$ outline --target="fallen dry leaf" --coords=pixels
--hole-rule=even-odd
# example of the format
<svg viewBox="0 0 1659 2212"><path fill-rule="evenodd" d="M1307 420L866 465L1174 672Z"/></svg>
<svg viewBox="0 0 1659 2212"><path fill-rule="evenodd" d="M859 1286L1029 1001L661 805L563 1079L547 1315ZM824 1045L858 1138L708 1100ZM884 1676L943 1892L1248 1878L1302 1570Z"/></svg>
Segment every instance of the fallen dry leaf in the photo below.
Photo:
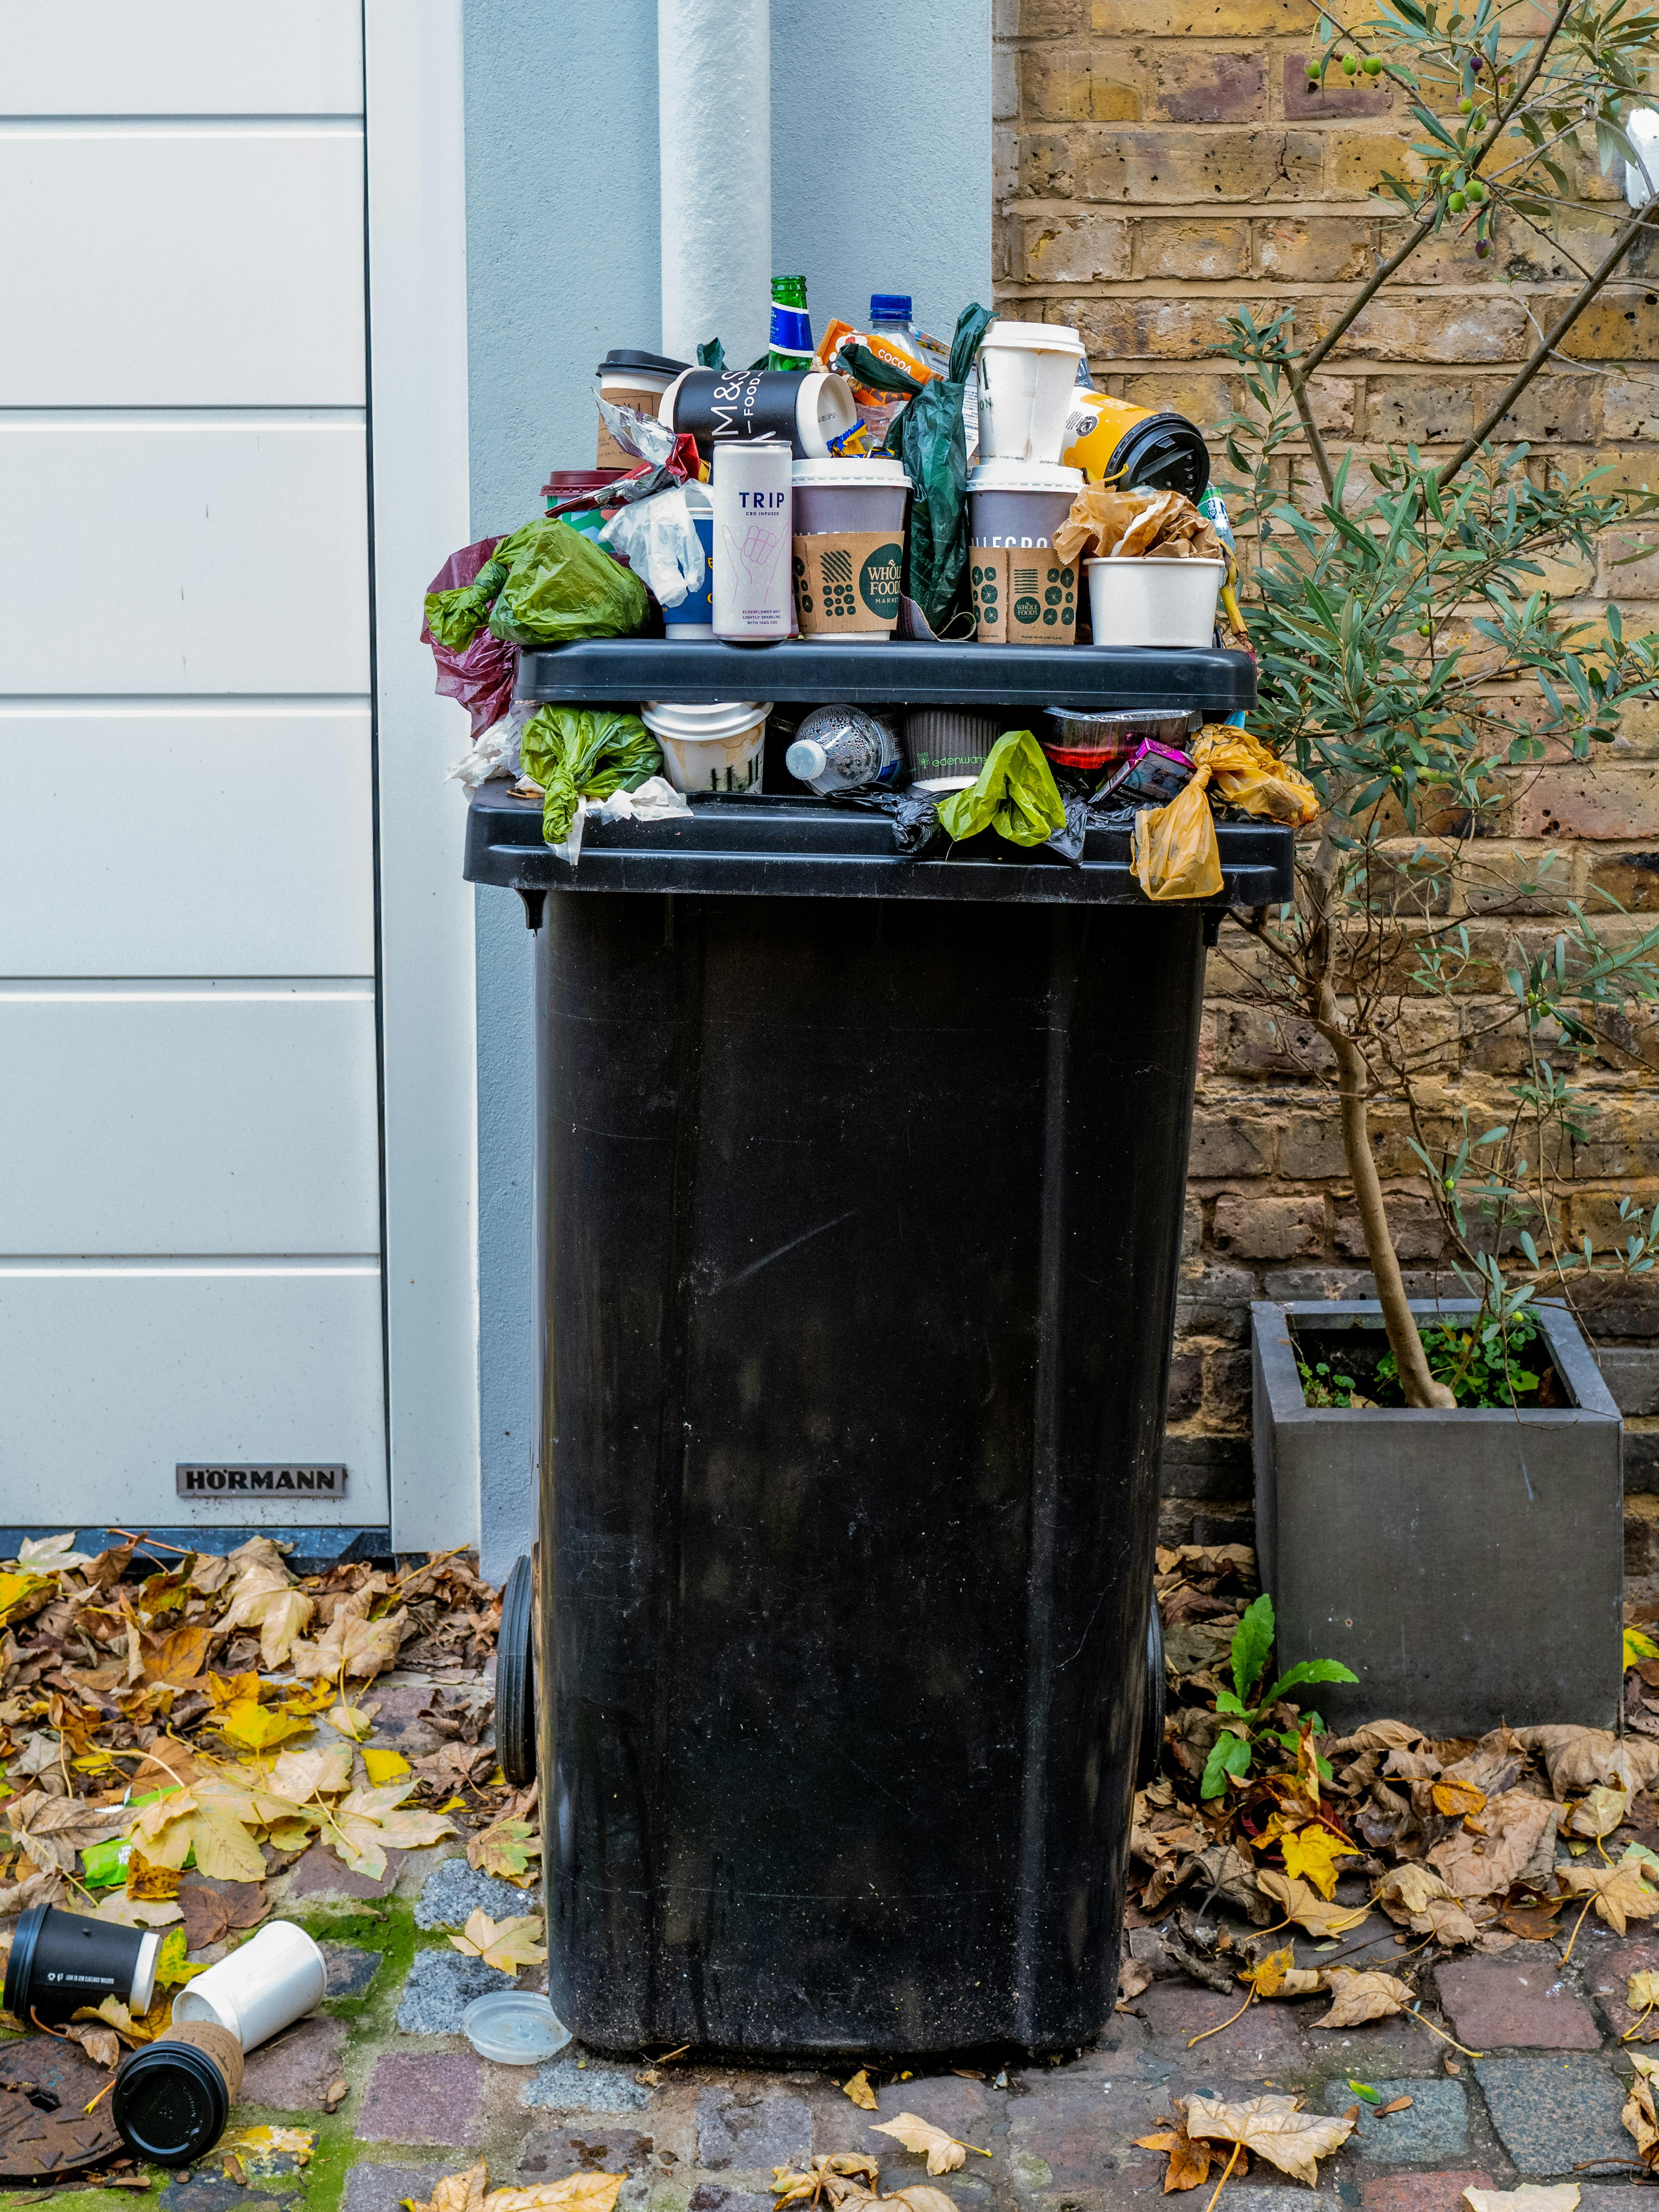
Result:
<svg viewBox="0 0 1659 2212"><path fill-rule="evenodd" d="M1480 1813L1486 1802L1486 1793L1471 1784L1460 1781L1437 1780L1431 1783L1430 1795L1437 1810L1447 1817L1466 1817Z"/></svg>
<svg viewBox="0 0 1659 2212"><path fill-rule="evenodd" d="M834 2207L852 2197L868 2198L880 2184L877 2161L866 2154L842 2153L813 2157L806 2172L799 2172L782 2166L773 2168L774 2212L781 2212L785 2206L800 2202L817 2205L826 2199Z"/></svg>
<svg viewBox="0 0 1659 2212"><path fill-rule="evenodd" d="M240 2159L249 2174L263 2176L285 2172L284 2160L290 2159L301 2168L309 2161L315 2142L315 2131L272 2125L261 2125L245 2130L229 2147Z"/></svg>
<svg viewBox="0 0 1659 2212"><path fill-rule="evenodd" d="M902 2112L889 2122L872 2124L873 2131L891 2136L910 2152L926 2154L928 2173L937 2176L963 2167L968 2150L989 2157L990 2153L957 2141L927 2120L909 2112Z"/></svg>
<svg viewBox="0 0 1659 2212"><path fill-rule="evenodd" d="M1406 1924L1433 1901L1453 1899L1453 1893L1440 1875L1419 1863L1407 1863L1390 1869L1378 1886L1373 1900L1395 1921Z"/></svg>
<svg viewBox="0 0 1659 2212"><path fill-rule="evenodd" d="M627 2174L584 2171L546 2183L518 2188L501 2187L490 2191L483 2200L482 2212L612 2212Z"/></svg>
<svg viewBox="0 0 1659 2212"><path fill-rule="evenodd" d="M337 2078L328 2087L324 2096L324 2111L331 2114L344 2100L349 2093L348 2085L344 2078Z"/></svg>
<svg viewBox="0 0 1659 2212"><path fill-rule="evenodd" d="M1414 2099L1409 2095L1401 2095L1394 2098L1377 2107L1376 2117L1383 2117L1413 2107Z"/></svg>
<svg viewBox="0 0 1659 2212"><path fill-rule="evenodd" d="M212 1878L237 1881L262 1881L266 1872L265 1861L246 1824L255 1814L248 1792L226 1790L205 1778L191 1788L163 1797L141 1810L131 1832L135 1844L153 1865L179 1869L194 1850L197 1869Z"/></svg>
<svg viewBox="0 0 1659 2212"><path fill-rule="evenodd" d="M1259 1998L1267 1999L1279 1996L1296 1996L1316 1993L1322 1984L1319 1972L1295 1967L1293 1948L1287 1946L1268 1954L1239 1976L1252 1987Z"/></svg>
<svg viewBox="0 0 1659 2212"><path fill-rule="evenodd" d="M1469 2187L1462 2194L1474 2212L1575 2212L1580 2202L1580 2191L1577 2184L1559 2184L1551 2185L1523 2185L1510 2191Z"/></svg>
<svg viewBox="0 0 1659 2212"><path fill-rule="evenodd" d="M1151 1969L1145 1962L1126 1956L1121 1962L1118 1983L1117 2001L1120 2006L1126 2004L1142 1993L1150 1986L1152 1978Z"/></svg>
<svg viewBox="0 0 1659 2212"><path fill-rule="evenodd" d="M1634 2013L1644 2013L1659 2005L1659 1972L1639 1970L1630 1974L1627 1982L1626 2002L1629 2009Z"/></svg>
<svg viewBox="0 0 1659 2212"><path fill-rule="evenodd" d="M386 1870L385 1844L398 1848L422 1848L455 1832L453 1823L440 1814L402 1811L403 1802L416 1785L414 1778L379 1789L352 1790L325 1815L323 1838L348 1867L374 1880Z"/></svg>
<svg viewBox="0 0 1659 2212"><path fill-rule="evenodd" d="M842 2093L856 2106L864 2110L878 2110L878 2100L869 2081L866 2069L861 2069L842 2086Z"/></svg>
<svg viewBox="0 0 1659 2212"><path fill-rule="evenodd" d="M1205 2184L1215 2154L1206 2142L1191 2139L1183 2118L1165 2124L1159 2131L1135 2140L1138 2147L1165 2152L1169 2158L1163 2185L1164 2193L1184 2191Z"/></svg>
<svg viewBox="0 0 1659 2212"><path fill-rule="evenodd" d="M410 1620L406 1607L373 1622L364 1617L378 1594L367 1586L343 1601L322 1636L312 1643L295 1642L289 1657L293 1672L302 1680L322 1678L336 1684L344 1679L368 1680L393 1663Z"/></svg>
<svg viewBox="0 0 1659 2212"><path fill-rule="evenodd" d="M1628 1921L1646 1919L1659 1911L1659 1891L1649 1887L1639 1876L1640 1862L1626 1859L1609 1868L1583 1863L1559 1869L1559 1878L1563 1888L1570 1897L1594 1897L1596 1915L1620 1935L1625 1934Z"/></svg>
<svg viewBox="0 0 1659 2212"><path fill-rule="evenodd" d="M1553 1793L1558 1799L1571 1792L1584 1792L1599 1782L1634 1792L1659 1778L1659 1742L1626 1735L1621 1739L1609 1731L1565 1725L1550 1725L1516 1731L1517 1741L1527 1748L1543 1754Z"/></svg>
<svg viewBox="0 0 1659 2212"><path fill-rule="evenodd" d="M1327 1900L1333 1899L1339 1870L1335 1863L1340 1856L1358 1855L1358 1847L1318 1823L1311 1823L1297 1831L1282 1832L1279 1838L1286 1871L1292 1879L1304 1880Z"/></svg>
<svg viewBox="0 0 1659 2212"><path fill-rule="evenodd" d="M1594 1786L1582 1803L1574 1808L1566 1825L1568 1833L1594 1838L1603 1838L1613 1832L1626 1820L1629 1804L1629 1792L1599 1784Z"/></svg>
<svg viewBox="0 0 1659 2212"><path fill-rule="evenodd" d="M1482 1814L1483 1835L1460 1831L1447 1837L1427 1853L1429 1863L1442 1875L1455 1896L1467 1901L1507 1892L1547 1844L1553 1863L1554 1831L1561 1808L1551 1801L1514 1789L1487 1800Z"/></svg>
<svg viewBox="0 0 1659 2212"><path fill-rule="evenodd" d="M1408 1985L1384 1972L1335 1967L1326 1970L1320 1978L1334 1999L1330 2011L1311 2024L1316 2028L1333 2029L1350 2027L1404 2012L1413 2000Z"/></svg>
<svg viewBox="0 0 1659 2212"><path fill-rule="evenodd" d="M543 1919L535 1916L513 1917L496 1923L479 1907L471 1914L463 1934L448 1937L452 1946L465 1954L481 1958L484 1963L504 1973L515 1973L520 1966L544 1962L548 1954L540 1940L544 1931Z"/></svg>
<svg viewBox="0 0 1659 2212"><path fill-rule="evenodd" d="M1189 2098L1186 2108L1186 2124L1190 2136L1236 2142L1312 2187L1317 2184L1316 2159L1336 2152L1353 2131L1354 2122L1346 2117L1334 2118L1300 2112L1297 2098L1264 2094L1231 2105L1218 2099Z"/></svg>
<svg viewBox="0 0 1659 2212"><path fill-rule="evenodd" d="M1257 1875L1256 1881L1261 1892L1279 1904L1283 1915L1320 1938L1334 1936L1361 1923L1370 1907L1342 1908L1321 1898L1309 1885L1267 1869Z"/></svg>
<svg viewBox="0 0 1659 2212"><path fill-rule="evenodd" d="M1656 2115L1651 2082L1659 2073L1659 2063L1632 2053L1636 2075L1621 2112L1621 2123L1634 2140L1638 2156L1651 2167L1659 2164L1659 2120Z"/></svg>

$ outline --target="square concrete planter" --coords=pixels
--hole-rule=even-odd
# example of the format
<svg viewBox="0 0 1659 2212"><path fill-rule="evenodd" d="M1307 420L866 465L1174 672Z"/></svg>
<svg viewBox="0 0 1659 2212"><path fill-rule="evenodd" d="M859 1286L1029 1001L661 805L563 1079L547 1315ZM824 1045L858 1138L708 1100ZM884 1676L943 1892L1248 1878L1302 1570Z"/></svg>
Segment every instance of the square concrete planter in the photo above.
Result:
<svg viewBox="0 0 1659 2212"><path fill-rule="evenodd" d="M1396 1717L1437 1735L1478 1735L1500 1723L1618 1725L1621 1685L1622 1422L1585 1340L1565 1307L1538 1309L1549 1359L1572 1403L1540 1410L1314 1409L1304 1404L1290 1327L1317 1330L1328 1358L1334 1334L1382 1327L1375 1302L1253 1304L1254 1445L1258 1547L1263 1585L1275 1601L1279 1668L1322 1656L1343 1661L1359 1678L1357 1686L1321 1686L1314 1694L1322 1714L1334 1723ZM1451 1316L1476 1310L1469 1301L1413 1302L1413 1311Z"/></svg>

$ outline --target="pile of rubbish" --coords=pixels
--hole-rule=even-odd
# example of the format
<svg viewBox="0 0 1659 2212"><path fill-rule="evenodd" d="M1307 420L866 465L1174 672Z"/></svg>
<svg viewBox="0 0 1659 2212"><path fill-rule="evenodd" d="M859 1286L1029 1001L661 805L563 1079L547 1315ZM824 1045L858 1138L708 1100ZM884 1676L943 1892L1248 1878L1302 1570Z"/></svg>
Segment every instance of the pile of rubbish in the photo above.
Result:
<svg viewBox="0 0 1659 2212"><path fill-rule="evenodd" d="M1051 708L1035 730L988 713L825 705L798 719L766 699L700 703L641 699L636 714L513 702L519 653L588 638L659 638L787 650L793 640L881 648L896 639L1066 650L1084 636L1105 646L1250 649L1236 597L1237 551L1201 432L1187 420L1096 392L1076 330L1002 319L975 302L962 310L949 345L915 327L908 295L876 294L862 325L833 319L815 346L804 277L775 279L770 350L744 370L728 368L718 337L699 348L696 363L619 348L599 365L595 466L552 471L542 517L453 555L427 594L423 636L437 659L440 690L469 708L475 745L451 773L471 787L498 775L543 803L546 842L575 861L586 819L684 817L692 796L795 793L879 804L893 814L899 849L915 857L984 833L1075 862L1089 827L1133 818L1135 871L1150 897L1196 899L1220 890L1212 814L1216 805L1299 825L1317 811L1312 787L1237 727L1172 714L1082 715Z"/></svg>

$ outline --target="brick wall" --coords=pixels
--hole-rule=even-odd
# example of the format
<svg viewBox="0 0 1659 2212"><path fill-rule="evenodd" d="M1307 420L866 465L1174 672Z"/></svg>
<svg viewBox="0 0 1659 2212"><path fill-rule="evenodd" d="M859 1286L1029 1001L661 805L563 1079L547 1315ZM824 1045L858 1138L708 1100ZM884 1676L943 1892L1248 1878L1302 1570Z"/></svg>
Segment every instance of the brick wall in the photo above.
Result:
<svg viewBox="0 0 1659 2212"><path fill-rule="evenodd" d="M1077 325L1103 389L1213 424L1236 403L1229 368L1205 356L1236 302L1264 313L1293 302L1310 332L1396 232L1385 210L1365 197L1384 168L1405 169L1410 136L1388 81L1310 94L1304 80L1314 13L1297 0L995 0L996 298L1004 313ZM1246 940L1230 926L1212 960L1187 1212L1187 1252L1164 1459L1169 1540L1234 1534L1250 1510L1249 1301L1370 1293L1317 1041L1249 1002ZM1319 384L1318 415L1337 446L1406 441L1449 451L1497 394L1571 274L1558 251L1516 227L1486 262L1454 242L1431 244L1358 326ZM1633 915L1606 933L1650 927L1659 915L1659 706L1630 714L1615 753L1518 776L1492 859L1494 878L1534 881L1541 856L1554 852L1553 898L1505 896L1499 880L1468 918L1474 940L1498 955L1511 934L1553 938L1552 910L1609 890ZM1612 465L1612 483L1658 483L1659 311L1659 255L1650 252L1581 323L1568 349L1583 368L1540 377L1509 420L1541 469ZM1571 1227L1608 1243L1619 1191L1659 1202L1656 1033L1638 1024L1620 1062L1590 1073L1591 1137L1572 1152ZM1635 1572L1659 1568L1659 1276L1607 1287L1589 1313L1613 1387L1627 1415L1628 1552ZM1599 571L1565 562L1549 580L1565 607L1591 611L1612 587L1632 629L1659 629L1659 526L1603 550ZM1458 1294L1406 1145L1402 1114L1378 1115L1383 1161L1413 1291ZM1444 1109L1503 1092L1504 1055L1467 1037L1481 1011L1473 998L1462 1028L1437 1004L1415 1010L1425 1036L1438 1042ZM1623 185L1586 169L1577 181L1584 198L1611 198Z"/></svg>

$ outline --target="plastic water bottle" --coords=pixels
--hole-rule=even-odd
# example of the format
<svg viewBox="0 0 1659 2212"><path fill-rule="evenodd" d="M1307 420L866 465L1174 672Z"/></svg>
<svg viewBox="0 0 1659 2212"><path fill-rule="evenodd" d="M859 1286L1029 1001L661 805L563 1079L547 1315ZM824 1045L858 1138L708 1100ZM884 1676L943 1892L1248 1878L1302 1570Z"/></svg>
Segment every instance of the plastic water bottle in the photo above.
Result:
<svg viewBox="0 0 1659 2212"><path fill-rule="evenodd" d="M804 720L785 756L788 773L819 795L894 786L902 769L902 751L894 731L873 715L852 707L830 706L817 709Z"/></svg>

